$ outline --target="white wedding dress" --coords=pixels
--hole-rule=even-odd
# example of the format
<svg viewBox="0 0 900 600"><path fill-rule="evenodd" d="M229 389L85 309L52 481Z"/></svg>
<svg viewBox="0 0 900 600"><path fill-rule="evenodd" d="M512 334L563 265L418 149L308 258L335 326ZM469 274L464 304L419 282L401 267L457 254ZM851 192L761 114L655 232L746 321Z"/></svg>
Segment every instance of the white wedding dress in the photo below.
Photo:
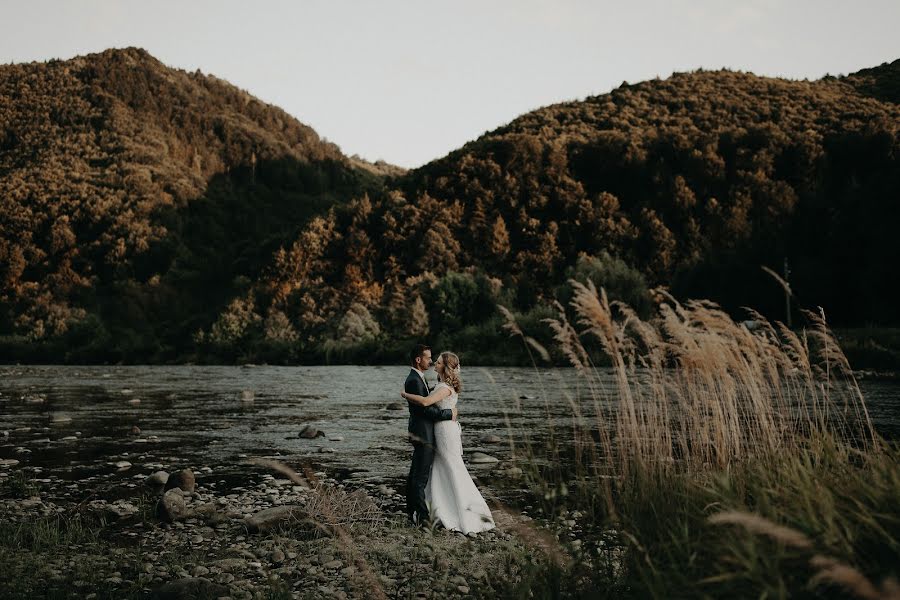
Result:
<svg viewBox="0 0 900 600"><path fill-rule="evenodd" d="M465 534L481 532L492 529L495 525L491 512L468 472L462 458L461 428L458 421L447 420L435 422L434 426L435 440L435 457L425 492L430 514L433 520L440 523L449 530L459 531ZM451 396L438 402L437 406L442 409L448 409L457 406L458 394L454 391ZM441 381L435 389L449 386Z"/></svg>

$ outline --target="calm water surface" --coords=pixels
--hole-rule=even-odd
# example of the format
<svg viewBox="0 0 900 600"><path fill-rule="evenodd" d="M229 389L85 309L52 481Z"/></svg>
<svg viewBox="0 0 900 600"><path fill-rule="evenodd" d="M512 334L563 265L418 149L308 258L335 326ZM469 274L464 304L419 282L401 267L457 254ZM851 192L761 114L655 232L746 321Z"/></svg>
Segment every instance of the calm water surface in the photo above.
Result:
<svg viewBox="0 0 900 600"><path fill-rule="evenodd" d="M125 459L133 464L126 476L134 478L163 467L239 464L248 457L278 457L292 464L305 464L339 470L350 477L375 482L401 482L408 468L410 447L405 438L408 412L399 393L409 367L149 366L0 366L0 459L18 460L20 464L1 466L0 471L34 466L61 479L78 479L111 469L111 463ZM459 408L466 453L481 449L505 461L511 453L508 444L485 446L478 440L487 433L507 437L509 429L541 438L552 424L564 427L571 424L571 397L588 407L592 403L572 369L487 368L467 367ZM900 382L864 380L861 384L876 426L887 437L900 438ZM325 432L326 436L308 441L297 436L307 423ZM400 411L388 406L400 402ZM241 398L252 393L252 402Z"/></svg>

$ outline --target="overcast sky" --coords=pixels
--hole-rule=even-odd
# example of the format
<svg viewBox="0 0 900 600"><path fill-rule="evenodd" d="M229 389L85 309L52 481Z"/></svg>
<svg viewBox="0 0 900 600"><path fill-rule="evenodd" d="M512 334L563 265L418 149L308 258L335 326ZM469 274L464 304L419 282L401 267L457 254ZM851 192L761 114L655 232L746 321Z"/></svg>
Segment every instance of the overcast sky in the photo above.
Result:
<svg viewBox="0 0 900 600"><path fill-rule="evenodd" d="M552 103L607 92L624 81L635 82L680 71L726 67L764 75L816 79L827 73L842 74L900 58L900 0L636 0L392 1L226 1L0 0L0 61L7 63L64 59L113 47L141 46L167 65L217 75L294 115L350 154L413 168L438 157L529 110Z"/></svg>

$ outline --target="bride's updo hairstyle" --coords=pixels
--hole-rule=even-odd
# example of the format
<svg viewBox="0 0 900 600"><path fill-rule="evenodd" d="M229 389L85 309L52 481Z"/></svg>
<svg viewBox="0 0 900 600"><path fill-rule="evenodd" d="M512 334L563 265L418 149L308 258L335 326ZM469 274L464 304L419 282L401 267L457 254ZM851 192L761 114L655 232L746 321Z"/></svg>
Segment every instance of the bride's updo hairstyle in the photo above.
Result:
<svg viewBox="0 0 900 600"><path fill-rule="evenodd" d="M442 380L449 385L458 393L461 391L462 387L460 376L460 362L458 357L455 353L445 351L441 353L440 358L443 363L443 371Z"/></svg>

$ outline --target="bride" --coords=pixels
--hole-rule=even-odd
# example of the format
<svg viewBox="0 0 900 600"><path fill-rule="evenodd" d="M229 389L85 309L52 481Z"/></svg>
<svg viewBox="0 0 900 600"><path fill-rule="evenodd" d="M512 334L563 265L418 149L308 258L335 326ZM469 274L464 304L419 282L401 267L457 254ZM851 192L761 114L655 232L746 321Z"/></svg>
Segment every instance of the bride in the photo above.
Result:
<svg viewBox="0 0 900 600"><path fill-rule="evenodd" d="M435 458L425 491L426 501L434 521L442 523L448 530L457 531L467 534L490 530L495 526L491 512L468 472L462 458L461 428L457 420L437 421L434 426L435 440ZM434 366L440 381L428 397L404 392L400 395L409 401L426 407L436 403L440 409L448 409L456 406L461 388L459 359L455 353L442 352Z"/></svg>

